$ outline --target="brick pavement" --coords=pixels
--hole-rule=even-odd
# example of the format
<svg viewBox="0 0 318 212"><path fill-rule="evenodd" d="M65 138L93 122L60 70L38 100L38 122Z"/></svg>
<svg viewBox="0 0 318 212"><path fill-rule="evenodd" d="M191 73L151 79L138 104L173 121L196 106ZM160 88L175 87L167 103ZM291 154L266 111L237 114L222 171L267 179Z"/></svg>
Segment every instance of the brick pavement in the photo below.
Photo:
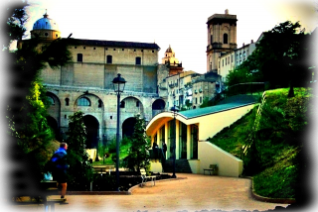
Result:
<svg viewBox="0 0 318 212"><path fill-rule="evenodd" d="M177 174L177 177L186 177L186 179L156 181L156 187L149 184L142 188L136 186L132 191L132 195L67 195L67 204L62 205L56 204L55 209L56 212L65 211L115 211L113 212L140 211L187 211L220 210L224 211L243 210L251 211L255 210L262 211L273 209L277 206L282 206L286 208L287 204L266 203L255 200L250 196L250 179L224 177L204 175L188 174ZM43 205L37 206L8 206L9 211L43 211ZM59 196L52 196L56 198Z"/></svg>

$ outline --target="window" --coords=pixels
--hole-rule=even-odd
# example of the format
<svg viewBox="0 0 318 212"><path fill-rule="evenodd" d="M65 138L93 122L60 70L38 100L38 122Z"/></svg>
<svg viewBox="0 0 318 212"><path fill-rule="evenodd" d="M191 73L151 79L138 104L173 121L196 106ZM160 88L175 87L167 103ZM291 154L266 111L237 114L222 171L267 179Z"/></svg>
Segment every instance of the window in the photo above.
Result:
<svg viewBox="0 0 318 212"><path fill-rule="evenodd" d="M46 31L45 36L48 37L48 33Z"/></svg>
<svg viewBox="0 0 318 212"><path fill-rule="evenodd" d="M202 103L202 97L200 97L200 103Z"/></svg>
<svg viewBox="0 0 318 212"><path fill-rule="evenodd" d="M120 106L120 108L125 108L125 102L123 101L121 101Z"/></svg>
<svg viewBox="0 0 318 212"><path fill-rule="evenodd" d="M86 49L85 45L83 48L84 49Z"/></svg>
<svg viewBox="0 0 318 212"><path fill-rule="evenodd" d="M134 49L134 52L136 52L136 49Z"/></svg>
<svg viewBox="0 0 318 212"><path fill-rule="evenodd" d="M96 50L96 47L92 48L95 50Z"/></svg>
<svg viewBox="0 0 318 212"><path fill-rule="evenodd" d="M124 51L124 48L122 48L122 51Z"/></svg>
<svg viewBox="0 0 318 212"><path fill-rule="evenodd" d="M77 54L77 61L79 62L83 62L83 55L81 54Z"/></svg>
<svg viewBox="0 0 318 212"><path fill-rule="evenodd" d="M224 59L222 59L222 68L224 65Z"/></svg>
<svg viewBox="0 0 318 212"><path fill-rule="evenodd" d="M108 50L108 48L105 48L105 50Z"/></svg>
<svg viewBox="0 0 318 212"><path fill-rule="evenodd" d="M77 49L77 46L73 47L76 49Z"/></svg>
<svg viewBox="0 0 318 212"><path fill-rule="evenodd" d="M210 42L212 45L213 41L213 35L211 35L210 38Z"/></svg>
<svg viewBox="0 0 318 212"><path fill-rule="evenodd" d="M56 34L56 39L58 36L58 34Z"/></svg>
<svg viewBox="0 0 318 212"><path fill-rule="evenodd" d="M116 51L116 48L112 49L115 51Z"/></svg>
<svg viewBox="0 0 318 212"><path fill-rule="evenodd" d="M140 51L143 52L143 49Z"/></svg>
<svg viewBox="0 0 318 212"><path fill-rule="evenodd" d="M231 55L231 64L233 61L233 55Z"/></svg>
<svg viewBox="0 0 318 212"><path fill-rule="evenodd" d="M138 100L136 103L136 107L139 107L140 106L140 102Z"/></svg>
<svg viewBox="0 0 318 212"><path fill-rule="evenodd" d="M136 65L141 65L141 57L136 57Z"/></svg>
<svg viewBox="0 0 318 212"><path fill-rule="evenodd" d="M69 106L69 98L65 98L65 105L68 106Z"/></svg>
<svg viewBox="0 0 318 212"><path fill-rule="evenodd" d="M228 43L228 35L225 33L224 32L223 39L223 43L226 44Z"/></svg>
<svg viewBox="0 0 318 212"><path fill-rule="evenodd" d="M84 97L80 98L77 102L77 105L80 106L91 106L91 104L88 98Z"/></svg>
<svg viewBox="0 0 318 212"><path fill-rule="evenodd" d="M102 101L100 100L98 100L98 108L101 108L102 106Z"/></svg>
<svg viewBox="0 0 318 212"><path fill-rule="evenodd" d="M107 55L107 64L112 64L112 56L111 55Z"/></svg>
<svg viewBox="0 0 318 212"><path fill-rule="evenodd" d="M152 50L152 53L154 53L154 50Z"/></svg>

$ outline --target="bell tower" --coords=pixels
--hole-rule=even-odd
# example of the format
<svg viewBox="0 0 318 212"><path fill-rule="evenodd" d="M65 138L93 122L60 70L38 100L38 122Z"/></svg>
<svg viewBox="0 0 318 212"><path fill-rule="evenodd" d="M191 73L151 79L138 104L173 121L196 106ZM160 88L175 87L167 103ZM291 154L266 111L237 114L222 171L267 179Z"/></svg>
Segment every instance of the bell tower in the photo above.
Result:
<svg viewBox="0 0 318 212"><path fill-rule="evenodd" d="M215 14L209 17L207 23L207 52L206 50L207 56L207 72L213 72L217 73L218 67L219 66L218 61L219 56L223 53L227 53L232 51L237 48L237 28L236 24L237 20L236 15L230 15L228 11L229 10L225 10L225 14Z"/></svg>

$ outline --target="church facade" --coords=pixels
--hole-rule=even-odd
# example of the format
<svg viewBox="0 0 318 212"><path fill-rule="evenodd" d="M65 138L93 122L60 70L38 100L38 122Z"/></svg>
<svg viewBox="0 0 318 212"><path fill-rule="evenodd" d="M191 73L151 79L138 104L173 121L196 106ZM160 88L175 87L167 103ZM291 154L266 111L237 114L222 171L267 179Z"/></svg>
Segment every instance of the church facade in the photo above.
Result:
<svg viewBox="0 0 318 212"><path fill-rule="evenodd" d="M119 72L126 81L125 90L121 95L120 104L120 128L120 137L132 134L135 121L134 116L138 113L147 120L151 119L153 115L164 109L166 103L158 96L157 85L158 55L160 48L156 43L123 42L115 41L72 39L77 43L68 47L73 59L67 64L59 69L52 69L48 67L41 72L41 77L47 89L47 95L50 99L51 105L48 110L49 114L48 122L54 128L56 135L61 139L65 138L69 122L68 117L78 111L84 112L84 122L86 126L87 134L87 148L96 148L99 142L106 142L115 138L116 133L117 97L113 89L112 81ZM43 18L40 19L35 23L31 32L31 36L38 34L43 40L44 44L60 37L60 33L57 24L45 14Z"/></svg>

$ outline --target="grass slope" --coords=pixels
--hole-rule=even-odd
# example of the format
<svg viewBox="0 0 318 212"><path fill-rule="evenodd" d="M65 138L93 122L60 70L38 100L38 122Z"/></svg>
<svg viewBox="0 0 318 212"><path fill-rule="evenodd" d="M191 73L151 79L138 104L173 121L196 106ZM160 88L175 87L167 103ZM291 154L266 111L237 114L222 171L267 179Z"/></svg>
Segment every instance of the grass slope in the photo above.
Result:
<svg viewBox="0 0 318 212"><path fill-rule="evenodd" d="M267 197L278 198L296 198L297 188L303 168L307 165L300 160L300 154L304 142L301 136L304 128L306 128L307 122L306 116L308 99L311 95L307 89L295 89L295 97L287 99L288 89L274 89L266 92L263 96L262 103L229 127L224 129L211 139L208 140L226 151L243 160L244 166L244 174L254 176L254 188L257 194Z"/></svg>

